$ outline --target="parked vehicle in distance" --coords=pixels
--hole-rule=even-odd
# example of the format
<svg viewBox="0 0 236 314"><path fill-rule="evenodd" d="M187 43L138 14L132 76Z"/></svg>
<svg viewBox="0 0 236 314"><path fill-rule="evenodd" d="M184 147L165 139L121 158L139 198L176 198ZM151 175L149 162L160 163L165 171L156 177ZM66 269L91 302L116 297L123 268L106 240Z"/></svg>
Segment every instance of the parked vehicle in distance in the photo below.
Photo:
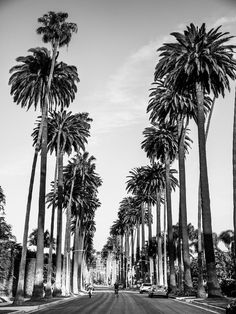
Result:
<svg viewBox="0 0 236 314"><path fill-rule="evenodd" d="M149 292L149 289L151 289L152 285L151 283L142 283L139 289L140 294L141 294L145 292Z"/></svg>
<svg viewBox="0 0 236 314"><path fill-rule="evenodd" d="M168 287L163 286L159 285L152 285L152 286L148 292L148 297L153 298L151 297L158 296L168 297Z"/></svg>

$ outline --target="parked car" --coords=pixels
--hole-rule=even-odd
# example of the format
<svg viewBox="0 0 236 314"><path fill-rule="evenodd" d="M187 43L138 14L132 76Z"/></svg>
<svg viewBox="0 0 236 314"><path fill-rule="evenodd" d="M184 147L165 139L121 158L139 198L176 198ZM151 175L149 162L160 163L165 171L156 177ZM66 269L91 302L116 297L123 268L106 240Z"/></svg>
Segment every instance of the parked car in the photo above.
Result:
<svg viewBox="0 0 236 314"><path fill-rule="evenodd" d="M168 288L164 286L158 285L152 285L152 286L149 291L148 294L149 297L160 296L168 297Z"/></svg>
<svg viewBox="0 0 236 314"><path fill-rule="evenodd" d="M152 285L151 283L142 283L139 289L140 294L141 294L145 292L149 292L149 289L151 289Z"/></svg>

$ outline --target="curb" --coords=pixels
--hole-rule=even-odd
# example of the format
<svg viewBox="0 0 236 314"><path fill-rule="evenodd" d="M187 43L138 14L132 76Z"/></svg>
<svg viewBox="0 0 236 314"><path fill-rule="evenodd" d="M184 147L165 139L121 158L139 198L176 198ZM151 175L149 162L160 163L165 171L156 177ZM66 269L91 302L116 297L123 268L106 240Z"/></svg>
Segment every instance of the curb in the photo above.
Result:
<svg viewBox="0 0 236 314"><path fill-rule="evenodd" d="M218 312L216 313L220 313L225 314L226 308L221 307L212 305L207 303L202 303L195 300L194 299L191 303L200 307L201 307L214 311L214 310Z"/></svg>
<svg viewBox="0 0 236 314"><path fill-rule="evenodd" d="M208 309L214 312L214 313L225 314L226 308L221 307L212 305L207 303L197 301L197 299L193 298L175 298L176 301L180 302L184 302L189 304L190 305L196 306L203 309Z"/></svg>
<svg viewBox="0 0 236 314"><path fill-rule="evenodd" d="M11 311L13 310L14 312L11 312L14 314L18 314L33 313L40 310L45 308L49 308L54 305L56 304L65 303L70 301L78 297L72 296L74 297L69 297L65 299L54 301L49 303L32 306L28 306L28 309L16 309L15 311L10 307L6 308L4 308L2 306L2 309ZM0 314L1 312L1 308L0 309ZM9 314L12 313L10 312L9 312Z"/></svg>

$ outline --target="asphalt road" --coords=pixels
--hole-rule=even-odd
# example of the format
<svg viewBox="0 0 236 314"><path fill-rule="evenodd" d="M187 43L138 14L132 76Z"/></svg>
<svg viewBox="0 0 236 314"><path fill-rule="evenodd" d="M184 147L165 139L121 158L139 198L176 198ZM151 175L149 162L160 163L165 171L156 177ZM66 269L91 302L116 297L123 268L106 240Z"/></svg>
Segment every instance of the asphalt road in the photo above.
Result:
<svg viewBox="0 0 236 314"><path fill-rule="evenodd" d="M87 314L153 314L202 314L216 313L217 312L210 311L169 298L158 297L154 298L150 298L145 294L139 294L138 292L130 291L119 291L119 296L117 297L111 289L101 289L95 289L95 290L91 299L86 295L80 296L71 301L60 304L56 304L47 309L43 309L34 313L63 314L72 314L76 313Z"/></svg>

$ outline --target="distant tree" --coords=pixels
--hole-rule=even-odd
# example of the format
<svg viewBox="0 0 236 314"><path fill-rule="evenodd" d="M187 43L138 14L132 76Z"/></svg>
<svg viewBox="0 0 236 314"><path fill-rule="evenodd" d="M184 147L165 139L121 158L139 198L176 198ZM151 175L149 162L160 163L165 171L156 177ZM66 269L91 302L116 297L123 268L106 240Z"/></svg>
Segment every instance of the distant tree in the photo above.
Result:
<svg viewBox="0 0 236 314"><path fill-rule="evenodd" d="M38 229L32 229L34 230L30 233L29 237L29 241L28 242L30 246L37 246L37 239L38 233ZM48 230L47 229L44 233L44 248L49 248L50 246L50 234ZM55 249L55 238L53 238L53 249Z"/></svg>
<svg viewBox="0 0 236 314"><path fill-rule="evenodd" d="M4 193L2 188L0 185L0 213L4 213L4 208L6 201Z"/></svg>
<svg viewBox="0 0 236 314"><path fill-rule="evenodd" d="M12 233L12 227L5 221L5 217L0 217L0 289L3 293L7 295L9 293L8 288L10 279L12 279L14 262L13 263L14 257L14 250L16 242L16 238L15 237Z"/></svg>

